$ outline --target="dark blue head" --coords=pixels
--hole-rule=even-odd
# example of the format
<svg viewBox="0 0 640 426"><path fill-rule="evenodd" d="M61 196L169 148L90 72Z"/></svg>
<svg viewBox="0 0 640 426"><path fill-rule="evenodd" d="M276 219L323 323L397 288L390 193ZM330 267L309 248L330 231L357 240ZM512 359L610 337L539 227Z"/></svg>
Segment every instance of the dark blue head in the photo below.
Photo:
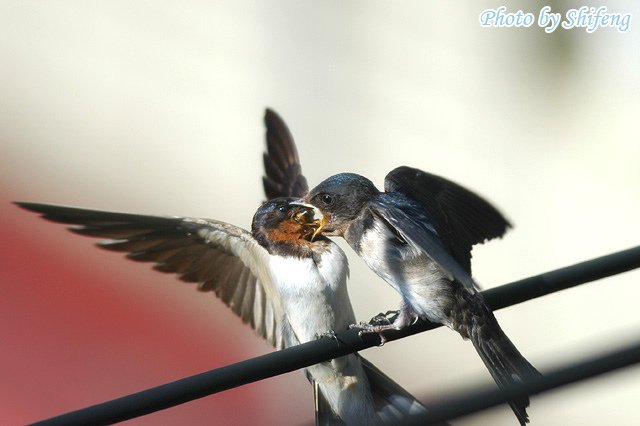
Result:
<svg viewBox="0 0 640 426"><path fill-rule="evenodd" d="M324 217L325 224L322 228L327 235L342 235L352 220L358 216L367 203L380 193L371 181L363 176L351 173L341 173L328 178L312 189L305 198L306 201L320 209Z"/></svg>

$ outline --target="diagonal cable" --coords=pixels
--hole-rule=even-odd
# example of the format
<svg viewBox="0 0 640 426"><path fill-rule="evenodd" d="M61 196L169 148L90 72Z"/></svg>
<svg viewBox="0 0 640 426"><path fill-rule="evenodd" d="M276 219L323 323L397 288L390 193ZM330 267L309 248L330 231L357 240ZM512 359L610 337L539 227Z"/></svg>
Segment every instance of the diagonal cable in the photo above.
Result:
<svg viewBox="0 0 640 426"><path fill-rule="evenodd" d="M640 341L623 348L601 355L578 361L568 365L545 372L544 376L534 378L526 382L507 386L501 389L485 387L472 391L468 391L461 395L437 404L430 404L429 412L423 415L416 415L400 423L399 426L422 425L439 425L444 421L450 420L530 395L534 395L583 380L591 378L622 368L627 367L640 362Z"/></svg>
<svg viewBox="0 0 640 426"><path fill-rule="evenodd" d="M90 425L114 423L134 418L219 392L305 367L320 362L379 345L380 337L374 334L359 335L357 330L336 332L335 338L324 338L240 362L162 385L35 423L37 425ZM491 309L499 309L598 279L628 271L640 267L640 246L639 246L513 282L482 293ZM388 341L399 339L441 326L427 321L419 321L413 325L402 330L385 332Z"/></svg>

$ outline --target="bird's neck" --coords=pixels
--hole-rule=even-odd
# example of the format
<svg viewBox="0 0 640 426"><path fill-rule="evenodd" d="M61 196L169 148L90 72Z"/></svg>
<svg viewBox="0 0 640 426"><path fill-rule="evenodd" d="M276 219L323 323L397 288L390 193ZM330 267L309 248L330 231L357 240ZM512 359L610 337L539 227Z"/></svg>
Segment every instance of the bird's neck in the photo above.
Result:
<svg viewBox="0 0 640 426"><path fill-rule="evenodd" d="M357 218L351 221L349 225L345 230L343 234L343 237L352 248L359 254L361 253L361 248L360 244L362 239L362 235L372 228L374 223L374 217L370 210L365 209Z"/></svg>

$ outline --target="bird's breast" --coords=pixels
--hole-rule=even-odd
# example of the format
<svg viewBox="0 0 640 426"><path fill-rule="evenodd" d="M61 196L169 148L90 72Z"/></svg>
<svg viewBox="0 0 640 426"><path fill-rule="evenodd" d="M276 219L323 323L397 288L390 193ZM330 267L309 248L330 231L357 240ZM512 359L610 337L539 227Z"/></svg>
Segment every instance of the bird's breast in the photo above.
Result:
<svg viewBox="0 0 640 426"><path fill-rule="evenodd" d="M430 259L426 254L401 239L381 220L374 220L371 227L363 233L360 242L360 255L368 266L397 291L402 295L403 299L420 317L446 324L448 323L447 313L452 301L451 290L451 284L437 264Z"/></svg>
<svg viewBox="0 0 640 426"><path fill-rule="evenodd" d="M273 271L278 271L273 281L281 298L287 319L291 326L293 332L300 342L314 340L318 336L333 330L345 328L349 324L343 324L347 319L352 320L353 315L346 291L346 277L347 273L346 264L340 262L341 257L326 251L321 256L321 261L317 262L312 258L303 258L279 256L272 256L270 260Z"/></svg>
<svg viewBox="0 0 640 426"><path fill-rule="evenodd" d="M377 218L371 222L369 227L362 232L358 244L358 252L361 257L370 268L397 290L401 291L399 284L401 273L404 267L404 261L414 256L408 251L411 247L404 245L389 228L384 222Z"/></svg>

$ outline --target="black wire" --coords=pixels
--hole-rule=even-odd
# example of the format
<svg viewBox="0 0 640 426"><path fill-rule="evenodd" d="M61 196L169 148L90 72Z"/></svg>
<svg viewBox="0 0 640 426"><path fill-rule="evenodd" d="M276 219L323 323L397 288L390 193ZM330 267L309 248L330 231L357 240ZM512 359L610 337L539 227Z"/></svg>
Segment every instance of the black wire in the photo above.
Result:
<svg viewBox="0 0 640 426"><path fill-rule="evenodd" d="M561 290L632 270L640 267L640 246L617 252L531 277L516 281L506 285L490 289L483 292L486 300L492 309L496 310Z"/></svg>
<svg viewBox="0 0 640 426"><path fill-rule="evenodd" d="M429 405L429 412L423 415L416 415L398 424L403 426L418 425L433 425L495 406L530 395L541 393L562 386L593 377L640 362L640 341L631 346L603 355L573 363L564 367L546 371L544 376L537 377L526 382L507 386L501 389L485 387L448 400L442 403Z"/></svg>
<svg viewBox="0 0 640 426"><path fill-rule="evenodd" d="M336 338L324 338L195 375L156 387L35 423L37 425L85 425L108 424L130 419L164 409L218 392L278 375L380 344L380 337L374 334L359 335L357 330L336 332ZM594 280L640 267L640 246L615 253L518 281L483 292L487 302L495 310ZM395 340L441 326L425 321L421 321L402 330L385 333L387 340Z"/></svg>

